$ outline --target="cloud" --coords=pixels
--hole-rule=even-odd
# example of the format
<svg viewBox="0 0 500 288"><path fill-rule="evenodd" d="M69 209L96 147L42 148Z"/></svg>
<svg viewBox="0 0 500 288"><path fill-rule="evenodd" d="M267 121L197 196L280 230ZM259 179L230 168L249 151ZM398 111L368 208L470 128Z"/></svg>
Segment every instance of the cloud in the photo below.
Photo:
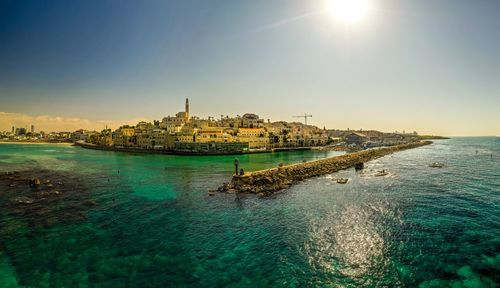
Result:
<svg viewBox="0 0 500 288"><path fill-rule="evenodd" d="M74 131L80 129L96 130L100 131L106 127L106 125L110 128L115 129L122 125L128 124L129 125L134 125L141 121L151 121L146 118L140 118L125 120L92 120L73 117L65 117L44 115L34 116L20 113L0 112L0 131L10 131L12 126L17 127L25 127L29 129L34 124L36 131L43 131L47 132L56 131Z"/></svg>

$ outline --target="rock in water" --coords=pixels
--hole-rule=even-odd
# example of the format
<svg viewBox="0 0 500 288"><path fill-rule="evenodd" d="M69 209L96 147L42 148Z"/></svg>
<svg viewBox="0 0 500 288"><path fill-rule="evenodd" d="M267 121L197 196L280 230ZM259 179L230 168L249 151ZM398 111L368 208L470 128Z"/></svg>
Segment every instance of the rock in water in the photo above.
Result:
<svg viewBox="0 0 500 288"><path fill-rule="evenodd" d="M30 182L30 186L37 186L41 185L41 182L39 178L35 177L31 179Z"/></svg>
<svg viewBox="0 0 500 288"><path fill-rule="evenodd" d="M356 163L355 166L355 170L360 170L364 169L364 163L362 162L358 162L360 163Z"/></svg>

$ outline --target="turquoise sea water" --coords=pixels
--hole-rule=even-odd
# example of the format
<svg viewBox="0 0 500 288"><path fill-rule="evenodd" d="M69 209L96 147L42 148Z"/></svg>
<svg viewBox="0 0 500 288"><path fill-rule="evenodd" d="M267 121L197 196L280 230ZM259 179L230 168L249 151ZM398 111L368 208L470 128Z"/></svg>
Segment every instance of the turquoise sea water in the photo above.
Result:
<svg viewBox="0 0 500 288"><path fill-rule="evenodd" d="M46 214L23 214L8 205L20 188L0 183L0 281L0 287L226 287L499 287L500 280L500 138L455 138L437 141L433 145L400 152L368 163L364 172L349 170L308 180L270 198L258 198L253 195L219 194L208 196L207 191L229 180L234 156L193 157L161 155L140 155L90 150L62 145L0 145L0 172L17 170L46 171L61 175L71 175L81 180L88 191L72 198L64 198L56 205L72 208L76 199L94 202L77 219L66 213L50 223L36 218ZM304 151L237 156L246 171L277 166L279 162L290 163L333 156L339 152ZM437 170L427 166L432 162L444 162L446 167ZM351 178L347 185L337 184L332 180L337 177ZM376 170L390 171L387 177L374 177Z"/></svg>

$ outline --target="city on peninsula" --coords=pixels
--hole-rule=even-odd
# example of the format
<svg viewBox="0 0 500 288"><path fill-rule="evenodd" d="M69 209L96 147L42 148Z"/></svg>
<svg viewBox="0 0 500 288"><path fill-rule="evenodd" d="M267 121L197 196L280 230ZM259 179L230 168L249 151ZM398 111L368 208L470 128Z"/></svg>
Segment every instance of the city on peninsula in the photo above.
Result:
<svg viewBox="0 0 500 288"><path fill-rule="evenodd" d="M91 131L82 129L72 132L54 132L48 133L35 131L35 125L31 125L30 132L26 128L12 127L11 132L0 132L0 141L8 142L55 143L73 143L84 148L130 152L139 152L190 155L215 155L256 153L318 148L323 149L329 148L339 150L357 150L375 147L390 146L415 142L423 139L436 138L432 136L419 136L417 132L408 133L402 132L385 133L373 130L345 130L320 128L316 126L307 124L307 118L312 115L295 116L304 118L304 123L266 120L253 113L248 113L234 117L220 115L219 119L210 116L205 119L190 115L189 99L186 98L184 111L165 117L160 121L147 122L141 121L134 126L124 125L115 130L107 128L100 131Z"/></svg>

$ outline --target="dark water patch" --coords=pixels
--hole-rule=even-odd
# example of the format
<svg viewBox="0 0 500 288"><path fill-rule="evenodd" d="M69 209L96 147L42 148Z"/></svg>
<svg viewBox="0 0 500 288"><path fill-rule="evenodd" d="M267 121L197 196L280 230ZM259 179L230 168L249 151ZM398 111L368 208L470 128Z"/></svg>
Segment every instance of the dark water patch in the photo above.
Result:
<svg viewBox="0 0 500 288"><path fill-rule="evenodd" d="M2 188L2 192L0 196L2 199L2 211L8 216L22 218L32 227L48 227L58 223L70 222L85 218L84 211L97 204L90 197L90 185L78 177L70 173L65 173L47 170L28 170L4 173L0 177L0 184Z"/></svg>
<svg viewBox="0 0 500 288"><path fill-rule="evenodd" d="M12 264L19 278L19 284L37 287L48 274L36 274L42 267L51 267L38 264L57 256L52 247L61 243L60 239L40 238L40 234L50 236L47 232L60 227L67 227L85 222L90 211L96 208L98 204L92 197L92 185L73 173L66 173L57 171L38 169L33 169L0 174L0 233L1 237L0 246ZM32 266L39 266L37 270Z"/></svg>

